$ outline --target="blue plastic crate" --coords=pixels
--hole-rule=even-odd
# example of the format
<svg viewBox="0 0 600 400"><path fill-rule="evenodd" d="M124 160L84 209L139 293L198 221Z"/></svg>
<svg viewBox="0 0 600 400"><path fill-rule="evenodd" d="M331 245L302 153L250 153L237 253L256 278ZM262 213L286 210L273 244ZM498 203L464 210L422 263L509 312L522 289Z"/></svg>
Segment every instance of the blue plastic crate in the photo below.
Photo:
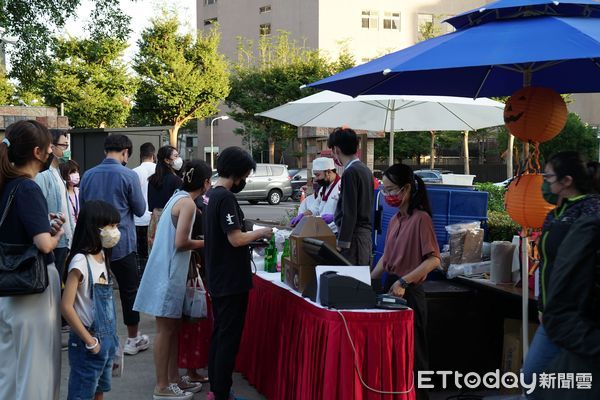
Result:
<svg viewBox="0 0 600 400"><path fill-rule="evenodd" d="M448 236L444 226L456 223L474 221L487 221L488 193L460 187L436 185L428 185L427 189L432 211L432 216L436 238L440 249L448 242ZM386 204L380 191L375 190L374 214L375 228L373 232L373 239L375 246L375 264L383 254L388 223L396 213L397 209Z"/></svg>

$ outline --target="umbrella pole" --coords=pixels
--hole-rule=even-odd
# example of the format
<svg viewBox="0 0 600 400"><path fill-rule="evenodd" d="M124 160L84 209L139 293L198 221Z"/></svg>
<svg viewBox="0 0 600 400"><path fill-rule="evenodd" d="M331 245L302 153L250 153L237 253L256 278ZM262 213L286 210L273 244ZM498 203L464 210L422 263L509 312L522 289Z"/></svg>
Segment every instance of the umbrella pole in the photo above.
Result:
<svg viewBox="0 0 600 400"><path fill-rule="evenodd" d="M528 352L529 342L528 344L529 336L528 328L529 326L528 318L529 292L529 267L528 244L528 238L525 230L522 233L521 249L522 289L522 334L523 356L523 361L525 360Z"/></svg>
<svg viewBox="0 0 600 400"><path fill-rule="evenodd" d="M390 101L390 110L389 108L390 116L390 127L389 150L389 158L388 162L389 166L393 165L394 163L394 136L395 110L394 111L395 104L395 100Z"/></svg>

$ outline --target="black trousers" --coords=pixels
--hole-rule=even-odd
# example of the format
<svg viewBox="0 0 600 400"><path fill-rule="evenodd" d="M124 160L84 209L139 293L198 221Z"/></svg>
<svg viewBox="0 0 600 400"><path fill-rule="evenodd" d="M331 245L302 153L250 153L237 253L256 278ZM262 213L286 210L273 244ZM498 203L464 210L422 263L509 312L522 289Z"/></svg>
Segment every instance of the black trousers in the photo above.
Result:
<svg viewBox="0 0 600 400"><path fill-rule="evenodd" d="M147 238L148 234L148 226L136 226L137 248L138 271L139 279L141 280L148 258L148 242Z"/></svg>
<svg viewBox="0 0 600 400"><path fill-rule="evenodd" d="M124 324L128 326L138 325L140 320L139 313L133 310L133 308L139 285L138 265L137 260L136 253L134 252L122 258L110 262L110 267L118 283L123 313Z"/></svg>
<svg viewBox="0 0 600 400"><path fill-rule="evenodd" d="M406 290L404 296L409 307L413 309L414 315L414 381L417 400L425 400L429 399L428 392L426 389L419 389L416 387L417 381L417 371L429 371L429 350L427 338L427 306L425 293L421 285L410 285ZM384 287L384 293L388 292L393 283L399 279L397 275L390 274L387 278Z"/></svg>
<svg viewBox="0 0 600 400"><path fill-rule="evenodd" d="M213 297L212 302L214 321L212 337L210 345L208 369L211 390L215 395L215 400L224 400L228 399L232 384L232 376L243 330L248 303L248 291L242 294L220 297Z"/></svg>
<svg viewBox="0 0 600 400"><path fill-rule="evenodd" d="M361 266L366 265L371 265L372 255L372 234L371 230L357 228L352 236L350 248L346 249L342 249L341 254L353 265L357 265Z"/></svg>

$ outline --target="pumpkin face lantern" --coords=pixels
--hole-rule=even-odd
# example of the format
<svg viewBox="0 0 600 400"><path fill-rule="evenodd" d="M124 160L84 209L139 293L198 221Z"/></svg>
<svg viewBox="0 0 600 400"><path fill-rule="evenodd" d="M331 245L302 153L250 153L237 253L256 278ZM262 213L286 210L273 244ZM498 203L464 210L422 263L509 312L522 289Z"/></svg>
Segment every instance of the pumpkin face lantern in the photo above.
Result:
<svg viewBox="0 0 600 400"><path fill-rule="evenodd" d="M546 216L554 207L543 198L541 187L543 182L543 175L539 174L527 174L514 179L510 184L505 194L505 207L511 218L524 228L541 229Z"/></svg>
<svg viewBox="0 0 600 400"><path fill-rule="evenodd" d="M507 128L512 135L523 141L545 142L556 136L562 129L566 123L568 111L565 103L561 96L551 89L540 87L526 87L517 91L510 97L506 103L504 111L504 121Z"/></svg>

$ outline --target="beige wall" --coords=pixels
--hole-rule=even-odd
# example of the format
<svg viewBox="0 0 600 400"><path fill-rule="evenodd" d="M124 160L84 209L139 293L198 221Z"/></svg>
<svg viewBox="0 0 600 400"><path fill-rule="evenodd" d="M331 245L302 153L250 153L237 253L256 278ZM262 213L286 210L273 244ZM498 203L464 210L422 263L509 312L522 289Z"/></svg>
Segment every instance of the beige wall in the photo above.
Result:
<svg viewBox="0 0 600 400"><path fill-rule="evenodd" d="M216 4L204 5L204 0L197 0L197 29L203 29L205 19L217 18L221 31L221 51L234 62L237 57L237 37L242 36L256 41L259 37L259 24L270 23L272 35L279 30L289 31L291 38L305 43L308 47L321 49L324 53L333 58L337 58L341 45L345 45L359 63L414 44L417 40L418 27L417 22L419 13L440 16L451 16L477 7L491 0L368 0L249 0L243 1L217 0ZM237 125L234 121L219 121L219 126L215 127L215 143L221 148L233 145L242 146L242 138L232 132ZM371 10L378 11L378 29L362 29L362 10ZM382 28L385 11L392 12L400 12L400 30L390 30ZM209 145L210 131L201 120L199 127L199 145L201 149ZM270 13L259 14L259 7L271 5ZM227 113L227 108L222 105L220 115ZM442 28L446 29L447 24L443 24Z"/></svg>
<svg viewBox="0 0 600 400"><path fill-rule="evenodd" d="M574 94L572 97L573 102L568 105L569 111L576 113L579 115L583 122L593 125L600 126L600 94L596 93L592 93L590 94Z"/></svg>

